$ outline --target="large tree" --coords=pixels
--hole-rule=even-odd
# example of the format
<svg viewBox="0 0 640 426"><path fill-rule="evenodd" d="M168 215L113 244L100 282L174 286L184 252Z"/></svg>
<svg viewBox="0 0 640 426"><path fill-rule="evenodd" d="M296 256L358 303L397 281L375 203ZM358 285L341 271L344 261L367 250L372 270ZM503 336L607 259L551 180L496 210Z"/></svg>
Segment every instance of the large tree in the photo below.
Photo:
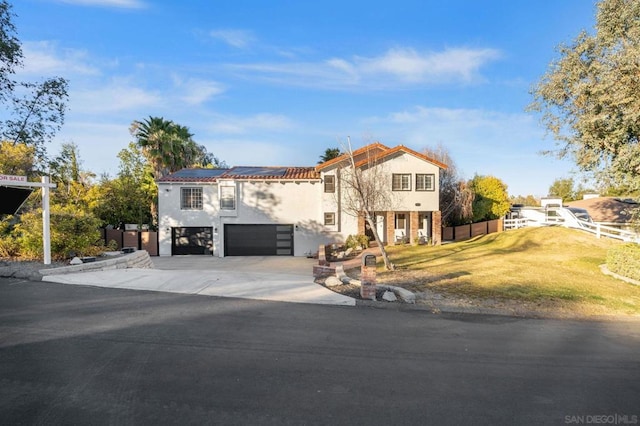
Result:
<svg viewBox="0 0 640 426"><path fill-rule="evenodd" d="M497 219L504 216L510 209L510 204L507 189L507 185L499 179L493 176L483 176L477 175L471 180L469 185L474 194L473 207L473 222Z"/></svg>
<svg viewBox="0 0 640 426"><path fill-rule="evenodd" d="M571 178L559 178L555 179L549 188L548 193L549 196L561 198L563 202L568 202L576 200L576 192L574 188L574 180Z"/></svg>
<svg viewBox="0 0 640 426"><path fill-rule="evenodd" d="M46 153L45 144L51 140L60 129L64 122L66 107L68 82L63 78L57 77L45 79L39 82L24 82L15 80L14 76L17 69L23 66L23 55L20 42L13 20L15 16L11 10L11 6L6 0L0 0L0 107L3 111L0 115L0 137L15 144L24 144L34 148L37 160L44 160Z"/></svg>
<svg viewBox="0 0 640 426"><path fill-rule="evenodd" d="M606 175L615 182L631 182L636 189L640 187L640 60L640 2L636 0L602 0L597 7L595 31L592 35L584 30L570 45L559 45L560 58L552 62L547 72L533 89L534 100L530 106L531 110L541 112L543 124L558 142L559 148L555 153L560 157L572 155L581 170Z"/></svg>
<svg viewBox="0 0 640 426"><path fill-rule="evenodd" d="M157 188L153 181L152 171L150 166L145 160L138 146L134 143L130 143L128 148L122 150L117 154L120 161L118 176L113 180L104 175L98 187L97 202L94 207L95 214L106 224L117 226L124 223L129 223L141 225L153 223L152 208L157 192Z"/></svg>

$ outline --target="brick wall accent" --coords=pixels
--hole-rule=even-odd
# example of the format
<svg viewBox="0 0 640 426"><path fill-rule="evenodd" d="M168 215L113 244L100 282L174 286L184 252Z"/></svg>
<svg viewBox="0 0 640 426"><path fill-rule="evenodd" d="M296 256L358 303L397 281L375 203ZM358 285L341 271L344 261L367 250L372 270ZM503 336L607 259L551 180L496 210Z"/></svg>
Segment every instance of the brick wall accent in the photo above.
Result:
<svg viewBox="0 0 640 426"><path fill-rule="evenodd" d="M358 229L357 233L360 234L364 235L365 233L365 219L363 214L359 214L357 218L358 223L357 225Z"/></svg>
<svg viewBox="0 0 640 426"><path fill-rule="evenodd" d="M395 245L395 215L393 211L387 211L385 221L386 219L386 239L388 245Z"/></svg>
<svg viewBox="0 0 640 426"><path fill-rule="evenodd" d="M440 211L433 211L432 214L432 240L434 245L440 245L442 242L442 220Z"/></svg>
<svg viewBox="0 0 640 426"><path fill-rule="evenodd" d="M418 230L420 226L419 219L419 213L416 211L411 211L409 215L410 216L409 227L409 232L410 244L415 245L417 244Z"/></svg>

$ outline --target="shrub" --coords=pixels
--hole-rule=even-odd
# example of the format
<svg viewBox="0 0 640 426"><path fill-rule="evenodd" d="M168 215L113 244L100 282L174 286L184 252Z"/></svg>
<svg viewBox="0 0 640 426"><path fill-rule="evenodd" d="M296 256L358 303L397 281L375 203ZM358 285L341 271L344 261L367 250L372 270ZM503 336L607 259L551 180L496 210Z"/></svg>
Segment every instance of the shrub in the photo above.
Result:
<svg viewBox="0 0 640 426"><path fill-rule="evenodd" d="M51 249L52 257L59 259L64 259L72 252L81 255L89 255L97 253L99 249L100 231L99 232L100 221L95 216L76 210L72 207L52 206L50 214ZM39 258L43 256L42 231L42 218L41 209L26 213L21 216L21 222L15 227L20 247L20 253L22 257L31 258Z"/></svg>
<svg viewBox="0 0 640 426"><path fill-rule="evenodd" d="M369 239L366 235L362 234L358 234L356 235L349 235L346 240L345 245L346 248L356 249L359 248L369 248Z"/></svg>
<svg viewBox="0 0 640 426"><path fill-rule="evenodd" d="M617 246L612 248L608 251L606 264L608 269L611 271L631 279L640 280L640 244L628 243L623 245Z"/></svg>

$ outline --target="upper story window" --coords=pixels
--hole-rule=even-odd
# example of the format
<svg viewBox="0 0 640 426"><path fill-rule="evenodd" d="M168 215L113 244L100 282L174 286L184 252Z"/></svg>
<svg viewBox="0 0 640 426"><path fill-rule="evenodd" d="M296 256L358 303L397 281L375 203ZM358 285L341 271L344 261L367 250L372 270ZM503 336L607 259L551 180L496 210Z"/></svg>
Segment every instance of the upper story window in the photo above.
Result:
<svg viewBox="0 0 640 426"><path fill-rule="evenodd" d="M411 174L392 174L392 191L411 191Z"/></svg>
<svg viewBox="0 0 640 426"><path fill-rule="evenodd" d="M235 186L220 186L220 208L223 210L236 210L236 190Z"/></svg>
<svg viewBox="0 0 640 426"><path fill-rule="evenodd" d="M203 203L202 188L196 187L188 187L184 188L181 188L181 210L203 210Z"/></svg>
<svg viewBox="0 0 640 426"><path fill-rule="evenodd" d="M435 174L416 174L416 178L415 189L417 191L435 191Z"/></svg>
<svg viewBox="0 0 640 426"><path fill-rule="evenodd" d="M324 192L327 193L334 193L335 191L335 176L333 175L325 175L324 178Z"/></svg>

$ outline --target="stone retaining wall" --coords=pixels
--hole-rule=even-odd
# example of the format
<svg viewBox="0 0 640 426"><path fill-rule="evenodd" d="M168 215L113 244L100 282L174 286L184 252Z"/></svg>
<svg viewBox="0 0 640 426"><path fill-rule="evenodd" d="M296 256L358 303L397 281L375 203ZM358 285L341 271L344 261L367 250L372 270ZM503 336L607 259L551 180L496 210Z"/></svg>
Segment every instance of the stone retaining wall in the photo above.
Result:
<svg viewBox="0 0 640 426"><path fill-rule="evenodd" d="M150 269L155 267L147 251L141 250L129 254L109 259L75 265L66 266L58 268L52 268L42 269L39 271L41 275L53 275L80 272L105 271L109 270L135 268Z"/></svg>

